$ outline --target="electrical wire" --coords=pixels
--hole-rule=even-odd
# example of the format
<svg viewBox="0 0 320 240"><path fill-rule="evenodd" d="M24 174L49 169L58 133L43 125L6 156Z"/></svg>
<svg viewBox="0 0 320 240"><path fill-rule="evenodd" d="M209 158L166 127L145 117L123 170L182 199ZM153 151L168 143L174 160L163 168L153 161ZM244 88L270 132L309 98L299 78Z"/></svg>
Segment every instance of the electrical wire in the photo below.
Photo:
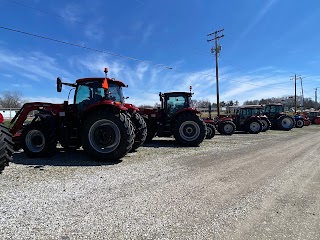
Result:
<svg viewBox="0 0 320 240"><path fill-rule="evenodd" d="M11 0L5 0L5 1L16 4L17 5L19 5L30 9L35 10L39 12L51 15L68 20L69 21L80 23L85 23L85 22L77 20L77 19L66 17L59 14L44 10L37 8L34 7L23 3ZM88 26L92 26L94 25L90 25Z"/></svg>
<svg viewBox="0 0 320 240"><path fill-rule="evenodd" d="M88 47L81 45L76 44L55 39L50 38L34 34L8 28L2 27L1 28L29 35L36 37L61 43L83 48L89 50L104 53L118 57L125 58L129 60L137 61L141 61L142 62L167 68L168 69L173 69L172 67L166 66L162 64L154 64L150 61L141 60L134 58L125 56L118 54L113 53ZM27 5L26 4L11 0L6 0L6 1L31 9L47 14L66 19L67 20L80 23L85 23L81 21L80 21L76 19L65 17L61 15L51 12L47 11ZM225 78L221 78L219 79L224 79L236 82L250 85L259 86L263 87L264 86L256 84L249 82L247 82ZM196 74L202 76L216 77L209 74L199 73L197 72L193 72L190 74ZM238 66L229 63L229 66L230 65L242 71ZM209 53L207 54L197 52L197 53L194 54L209 55ZM250 80L261 79L259 78L254 78ZM272 76L271 77L263 78L265 79L274 77ZM224 60L224 58L218 57L223 60ZM276 83L276 84L280 84L281 83ZM274 85L274 84L270 84L270 85Z"/></svg>
<svg viewBox="0 0 320 240"><path fill-rule="evenodd" d="M60 40L35 34L28 32L23 31L2 26L0 26L0 28L6 30L18 33L35 37L46 40L60 43L76 47L82 48L88 50L106 54L121 58L138 62L147 63L151 65L152 65L165 68L170 70L174 68L166 65L154 63L150 61L144 60L139 59L123 55L115 53L109 52L110 51L101 50L90 47Z"/></svg>

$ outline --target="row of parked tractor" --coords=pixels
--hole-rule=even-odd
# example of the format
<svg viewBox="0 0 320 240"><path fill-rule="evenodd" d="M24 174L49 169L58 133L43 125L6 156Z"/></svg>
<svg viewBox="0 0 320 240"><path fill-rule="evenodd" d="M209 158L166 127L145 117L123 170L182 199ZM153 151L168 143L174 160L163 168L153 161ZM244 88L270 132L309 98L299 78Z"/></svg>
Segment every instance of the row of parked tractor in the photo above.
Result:
<svg viewBox="0 0 320 240"><path fill-rule="evenodd" d="M231 115L220 116L213 118L201 118L200 112L191 105L192 92L172 92L159 94L161 106L157 108L150 108L140 109L129 103L124 102L123 88L128 86L122 82L106 76L109 71L105 68L105 78L85 78L79 79L74 83L65 83L57 77L57 91L61 93L63 85L71 87L69 94L74 91L73 103L69 104L69 99L61 104L34 102L24 104L11 121L9 126L3 124L3 118L0 113L0 173L12 159L14 152L22 148L27 156L32 158L47 157L53 155L56 151L58 144L66 150L82 148L95 159L107 161L120 159L130 152L135 151L146 142L150 142L155 136L162 137L173 137L180 145L189 146L197 146L206 138L211 139L217 130L222 135L230 135L237 131L244 131L250 133L258 133L272 128L284 130L289 130L295 126L302 127L307 124L307 118L297 116L291 117L283 113L282 105L274 104L263 106L246 106L240 107ZM28 120L28 116L33 111L37 111L32 120Z"/></svg>

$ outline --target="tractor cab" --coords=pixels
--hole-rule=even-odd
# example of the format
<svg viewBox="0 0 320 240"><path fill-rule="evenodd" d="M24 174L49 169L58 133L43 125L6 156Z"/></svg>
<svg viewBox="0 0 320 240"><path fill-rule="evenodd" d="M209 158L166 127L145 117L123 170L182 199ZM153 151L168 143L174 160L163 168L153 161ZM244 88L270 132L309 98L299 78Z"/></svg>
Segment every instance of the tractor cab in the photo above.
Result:
<svg viewBox="0 0 320 240"><path fill-rule="evenodd" d="M271 118L276 117L280 114L284 112L284 109L282 104L269 104L264 107L264 114Z"/></svg>
<svg viewBox="0 0 320 240"><path fill-rule="evenodd" d="M247 120L253 116L259 116L261 113L259 108L248 106L244 106L237 108L235 112L235 117L234 115L235 120L239 122L239 124L244 124L246 120Z"/></svg>
<svg viewBox="0 0 320 240"><path fill-rule="evenodd" d="M106 104L109 105L119 105L124 106L124 98L123 94L122 87L127 87L123 82L113 79L105 77L107 78L85 78L79 79L74 83L63 83L61 78L57 78L57 91L61 93L62 85L66 85L75 88L74 103L73 105L77 110L81 115L88 107ZM65 104L69 103L66 100Z"/></svg>
<svg viewBox="0 0 320 240"><path fill-rule="evenodd" d="M161 108L166 114L167 115L171 117L184 109L189 108L190 108L191 103L191 99L192 93L186 92L170 92L168 93L161 93L159 94L161 103Z"/></svg>
<svg viewBox="0 0 320 240"><path fill-rule="evenodd" d="M106 103L112 102L116 102L117 104L124 105L124 99L122 89L123 86L125 86L122 82L111 79L99 78L86 78L84 79L80 79L76 81L77 84L76 89L76 93L74 98L74 102L80 112L85 111L89 106L98 104L106 101ZM103 86L105 81L107 81L108 88Z"/></svg>

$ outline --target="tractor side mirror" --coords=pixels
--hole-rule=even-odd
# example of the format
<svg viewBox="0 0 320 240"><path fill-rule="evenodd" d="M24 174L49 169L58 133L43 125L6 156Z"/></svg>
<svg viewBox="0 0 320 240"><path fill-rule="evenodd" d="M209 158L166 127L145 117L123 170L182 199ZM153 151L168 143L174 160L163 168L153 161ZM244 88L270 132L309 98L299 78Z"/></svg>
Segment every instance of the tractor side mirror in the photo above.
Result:
<svg viewBox="0 0 320 240"><path fill-rule="evenodd" d="M57 92L61 92L62 90L62 81L60 77L58 77L57 80Z"/></svg>

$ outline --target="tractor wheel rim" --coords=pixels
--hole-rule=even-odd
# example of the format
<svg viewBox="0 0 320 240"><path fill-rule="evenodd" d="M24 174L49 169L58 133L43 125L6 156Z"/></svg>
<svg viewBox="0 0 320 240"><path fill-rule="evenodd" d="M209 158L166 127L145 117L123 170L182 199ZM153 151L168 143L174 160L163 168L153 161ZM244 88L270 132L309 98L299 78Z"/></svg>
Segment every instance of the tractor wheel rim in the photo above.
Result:
<svg viewBox="0 0 320 240"><path fill-rule="evenodd" d="M29 131L26 136L25 141L26 146L30 151L35 153L40 152L44 149L45 143L45 138L42 132L38 130L34 129L34 130Z"/></svg>
<svg viewBox="0 0 320 240"><path fill-rule="evenodd" d="M303 121L302 120L298 120L297 122L297 126L300 127L304 125Z"/></svg>
<svg viewBox="0 0 320 240"><path fill-rule="evenodd" d="M200 133L200 128L198 124L196 122L192 121L186 121L182 123L179 128L179 133L182 138L187 141L193 141L197 139L199 137Z"/></svg>
<svg viewBox="0 0 320 240"><path fill-rule="evenodd" d="M88 135L89 140L90 144L95 151L102 153L109 153L113 151L117 148L120 143L121 139L121 134L119 129L117 125L113 122L109 120L105 119L102 119L97 121L93 124L89 130Z"/></svg>
<svg viewBox="0 0 320 240"><path fill-rule="evenodd" d="M287 118L284 118L282 121L282 126L287 129L288 128L292 127L293 123L291 119Z"/></svg>
<svg viewBox="0 0 320 240"><path fill-rule="evenodd" d="M211 136L212 132L212 129L209 127L207 127L207 135L210 136Z"/></svg>
<svg viewBox="0 0 320 240"><path fill-rule="evenodd" d="M226 133L231 133L233 130L233 128L231 124L228 123L226 124L225 125L223 128Z"/></svg>
<svg viewBox="0 0 320 240"><path fill-rule="evenodd" d="M250 123L250 130L254 132L258 132L260 130L260 126L258 122L254 122Z"/></svg>

